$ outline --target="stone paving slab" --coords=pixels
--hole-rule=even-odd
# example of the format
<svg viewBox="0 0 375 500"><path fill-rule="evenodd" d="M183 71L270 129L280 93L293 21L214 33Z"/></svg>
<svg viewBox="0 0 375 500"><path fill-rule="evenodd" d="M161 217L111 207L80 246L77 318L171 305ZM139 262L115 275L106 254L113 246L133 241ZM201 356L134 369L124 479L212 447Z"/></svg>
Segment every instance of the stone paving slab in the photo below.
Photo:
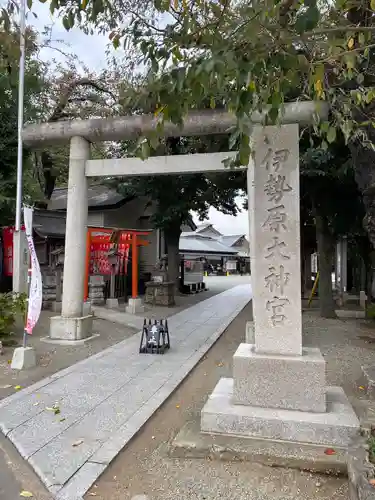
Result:
<svg viewBox="0 0 375 500"><path fill-rule="evenodd" d="M48 489L60 500L80 499L114 458L183 380L250 300L252 295L251 284L237 286L197 304L176 314L169 319L171 350L164 355L139 355L140 333L31 386L0 402L0 429L14 444L23 457L27 459ZM55 414L51 409L54 404L58 405L61 413Z"/></svg>

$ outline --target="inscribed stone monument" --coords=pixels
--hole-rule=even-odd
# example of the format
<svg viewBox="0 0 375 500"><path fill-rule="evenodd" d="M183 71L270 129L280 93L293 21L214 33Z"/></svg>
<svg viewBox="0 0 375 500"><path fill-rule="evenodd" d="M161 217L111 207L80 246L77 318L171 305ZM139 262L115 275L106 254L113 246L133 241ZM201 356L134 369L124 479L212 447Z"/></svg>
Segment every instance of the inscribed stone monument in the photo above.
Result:
<svg viewBox="0 0 375 500"><path fill-rule="evenodd" d="M254 142L257 146L255 153L255 168L249 169L249 190L254 196L249 197L250 217L252 285L254 290L253 309L255 328L255 343L257 352L297 355L302 355L301 316L300 249L299 189L298 124L280 128L274 127L261 128L257 126L254 132Z"/></svg>
<svg viewBox="0 0 375 500"><path fill-rule="evenodd" d="M201 416L201 430L206 433L235 435L247 438L261 438L340 446L345 447L358 429L358 420L342 388L326 388L325 361L318 348L302 348L301 277L300 266L299 173L299 134L298 125L284 125L280 127L255 127L253 137L255 151L254 163L248 166L248 185L254 326L254 333L246 337L253 342L240 344L233 358L233 379L221 379L203 409Z"/></svg>

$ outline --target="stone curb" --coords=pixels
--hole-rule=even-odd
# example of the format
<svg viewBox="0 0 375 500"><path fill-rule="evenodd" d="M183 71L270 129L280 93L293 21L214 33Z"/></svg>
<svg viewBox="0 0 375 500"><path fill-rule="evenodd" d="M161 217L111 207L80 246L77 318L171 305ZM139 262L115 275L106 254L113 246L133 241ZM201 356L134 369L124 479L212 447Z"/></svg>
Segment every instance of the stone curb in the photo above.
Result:
<svg viewBox="0 0 375 500"><path fill-rule="evenodd" d="M369 484L369 480L375 477L375 467L368 461L368 444L367 446L368 432L365 435L359 436L353 439L348 451L348 460L347 464L349 483L349 496L350 500L375 500L375 487Z"/></svg>

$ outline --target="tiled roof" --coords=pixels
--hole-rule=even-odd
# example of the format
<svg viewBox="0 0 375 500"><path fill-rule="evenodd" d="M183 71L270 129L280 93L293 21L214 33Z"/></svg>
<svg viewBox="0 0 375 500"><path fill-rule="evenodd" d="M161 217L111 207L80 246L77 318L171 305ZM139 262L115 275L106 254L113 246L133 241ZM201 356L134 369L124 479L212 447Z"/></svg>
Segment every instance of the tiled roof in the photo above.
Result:
<svg viewBox="0 0 375 500"><path fill-rule="evenodd" d="M239 239L245 236L245 234L240 234L238 235L229 235L221 236L219 239L219 241L226 245L230 247L236 243Z"/></svg>
<svg viewBox="0 0 375 500"><path fill-rule="evenodd" d="M33 227L35 232L42 238L47 237L64 237L66 228L66 219L65 214L54 213L54 212L49 213L48 211L42 210L34 209L33 218Z"/></svg>
<svg viewBox="0 0 375 500"><path fill-rule="evenodd" d="M102 184L88 186L88 208L101 208L112 207L126 202L127 198L120 194L114 189ZM66 210L67 206L67 196L68 188L55 188L51 198L48 204L48 210Z"/></svg>
<svg viewBox="0 0 375 500"><path fill-rule="evenodd" d="M219 241L213 238L207 236L203 236L195 233L182 233L180 238L179 245L179 249L180 253L195 253L199 254L203 256L206 254L213 255L211 254L230 255L237 255L237 250L230 248Z"/></svg>

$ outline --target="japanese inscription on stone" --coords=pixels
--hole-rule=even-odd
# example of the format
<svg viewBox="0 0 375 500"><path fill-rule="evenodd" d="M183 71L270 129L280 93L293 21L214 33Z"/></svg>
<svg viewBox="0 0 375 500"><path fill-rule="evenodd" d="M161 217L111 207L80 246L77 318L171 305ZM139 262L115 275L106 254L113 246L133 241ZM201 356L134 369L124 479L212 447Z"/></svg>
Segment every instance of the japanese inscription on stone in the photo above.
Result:
<svg viewBox="0 0 375 500"><path fill-rule="evenodd" d="M277 235L270 239L270 243L266 246L264 258L270 261L268 267L269 274L264 277L264 285L273 296L265 302L266 309L269 313L271 322L274 327L282 325L287 318L285 310L285 306L290 303L286 293L290 275L282 262L290 260L285 243L282 238L282 233L287 230L287 215L283 201L285 195L292 192L292 188L288 183L286 176L283 172L283 166L288 160L290 153L288 149L273 150L272 148L268 148L261 167L267 169L267 179L264 186L264 192L270 205L267 209L266 219L263 225L264 228Z"/></svg>
<svg viewBox="0 0 375 500"><path fill-rule="evenodd" d="M298 356L302 355L302 334L300 263L299 172L299 132L297 124L276 126L255 126L253 130L254 164L249 166L248 175L249 213L251 260L253 300L254 332L254 348L255 352Z"/></svg>

